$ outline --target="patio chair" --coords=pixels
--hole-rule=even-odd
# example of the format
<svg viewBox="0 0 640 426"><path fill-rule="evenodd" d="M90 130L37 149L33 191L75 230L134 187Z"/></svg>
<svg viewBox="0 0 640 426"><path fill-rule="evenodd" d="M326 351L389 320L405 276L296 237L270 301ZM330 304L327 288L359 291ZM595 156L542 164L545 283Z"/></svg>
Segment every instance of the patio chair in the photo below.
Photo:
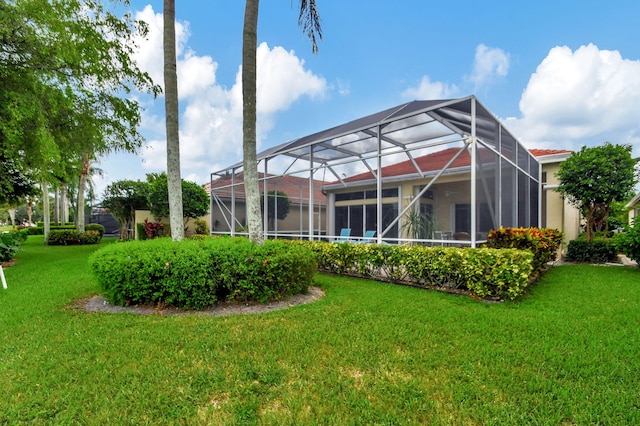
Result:
<svg viewBox="0 0 640 426"><path fill-rule="evenodd" d="M365 233L363 238L357 241L357 243L375 243L376 241L374 237L375 237L376 231L374 230L367 230Z"/></svg>
<svg viewBox="0 0 640 426"><path fill-rule="evenodd" d="M337 243L344 242L349 242L350 240L351 229L349 228L342 228L340 233L340 237L335 239L334 242L339 242Z"/></svg>

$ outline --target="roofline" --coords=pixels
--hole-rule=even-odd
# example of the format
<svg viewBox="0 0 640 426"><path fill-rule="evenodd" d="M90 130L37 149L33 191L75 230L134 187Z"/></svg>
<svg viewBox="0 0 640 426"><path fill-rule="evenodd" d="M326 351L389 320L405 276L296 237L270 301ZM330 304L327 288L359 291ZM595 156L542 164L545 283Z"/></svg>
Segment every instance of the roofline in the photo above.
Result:
<svg viewBox="0 0 640 426"><path fill-rule="evenodd" d="M538 163L542 164L557 163L564 161L573 153L571 152L563 152L561 153L556 153L547 155L537 156L533 155L533 157L537 159Z"/></svg>
<svg viewBox="0 0 640 426"><path fill-rule="evenodd" d="M639 191L625 206L625 208L628 209L632 208L639 200L640 202L640 193Z"/></svg>

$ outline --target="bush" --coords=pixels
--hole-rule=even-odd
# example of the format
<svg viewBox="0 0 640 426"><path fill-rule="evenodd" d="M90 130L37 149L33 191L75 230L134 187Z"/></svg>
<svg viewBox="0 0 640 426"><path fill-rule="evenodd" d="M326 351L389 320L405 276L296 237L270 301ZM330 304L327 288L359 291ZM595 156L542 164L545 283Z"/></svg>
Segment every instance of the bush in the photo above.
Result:
<svg viewBox="0 0 640 426"><path fill-rule="evenodd" d="M613 262L617 260L618 250L613 240L607 240L599 239L589 243L586 239L570 240L568 247L566 259L570 261L580 262L597 263Z"/></svg>
<svg viewBox="0 0 640 426"><path fill-rule="evenodd" d="M619 235L616 240L617 248L623 253L631 259L639 263L640 265L640 219L635 219L632 226L626 227L624 232Z"/></svg>
<svg viewBox="0 0 640 426"><path fill-rule="evenodd" d="M12 260L19 249L19 243L26 240L26 236L23 231L14 231L10 232L0 233L0 262L7 262Z"/></svg>
<svg viewBox="0 0 640 426"><path fill-rule="evenodd" d="M137 237L138 240L142 241L147 240L147 236L145 230L145 224L143 223L136 223Z"/></svg>
<svg viewBox="0 0 640 426"><path fill-rule="evenodd" d="M257 246L242 238L209 238L200 240L187 239L177 242L165 239L110 245L92 254L90 264L109 302L118 305L159 303L182 308L201 309L223 300L268 302L306 291L311 283L316 267L315 259L312 252L302 247L288 246L278 241L266 241L263 246Z"/></svg>
<svg viewBox="0 0 640 426"><path fill-rule="evenodd" d="M534 256L533 263L534 273L541 272L546 269L547 263L556 259L564 235L558 229L544 228L507 228L501 227L493 230L488 234L486 246L490 248L511 248L523 250L530 250Z"/></svg>
<svg viewBox="0 0 640 426"><path fill-rule="evenodd" d="M197 219L194 221L195 233L195 234L200 235L208 235L209 233L209 228L207 222L201 219Z"/></svg>
<svg viewBox="0 0 640 426"><path fill-rule="evenodd" d="M534 256L529 250L475 248L435 247L313 242L309 241L288 241L292 245L300 245L308 247L316 253L319 269L332 273L371 277L377 279L426 287L434 287L446 289L466 290L480 297L496 297L513 299L524 292L533 270L532 264Z"/></svg>
<svg viewBox="0 0 640 426"><path fill-rule="evenodd" d="M85 226L85 231L97 231L99 234L100 238L102 238L104 234L106 228L102 225L97 223L91 223L86 225Z"/></svg>
<svg viewBox="0 0 640 426"><path fill-rule="evenodd" d="M47 245L72 245L95 244L99 243L101 239L100 235L98 231L91 231L82 232L75 230L54 230L49 233L47 241Z"/></svg>

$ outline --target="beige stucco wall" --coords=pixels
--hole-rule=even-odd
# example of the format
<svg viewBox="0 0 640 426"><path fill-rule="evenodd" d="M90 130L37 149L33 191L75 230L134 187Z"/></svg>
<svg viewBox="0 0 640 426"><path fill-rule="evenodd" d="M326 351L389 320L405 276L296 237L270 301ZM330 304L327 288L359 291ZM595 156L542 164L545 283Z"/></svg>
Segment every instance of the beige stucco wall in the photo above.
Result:
<svg viewBox="0 0 640 426"><path fill-rule="evenodd" d="M546 175L547 182L544 186L543 197L543 225L549 228L555 228L561 230L564 234L564 248L568 242L577 238L579 234L581 221L579 210L563 199L556 189L560 182L555 175L559 168L559 163L551 163L542 165L542 170Z"/></svg>
<svg viewBox="0 0 640 426"><path fill-rule="evenodd" d="M276 226L279 233L296 233L308 234L309 224L309 211L308 206L303 205L301 210L299 204L291 204L288 215L285 219L277 221L277 225L271 227L272 232ZM214 204L213 215L214 226L216 232L230 232L230 229L225 220L218 206ZM323 233L326 228L326 208L322 206L319 220L317 211L319 207L315 206L315 212L313 225L316 233ZM239 202L236 206L235 211L236 217L244 224L246 224L246 211L244 203ZM235 229L239 231L240 226L236 224ZM301 228L301 215L302 217L302 232L300 232ZM207 223L211 223L207 216Z"/></svg>

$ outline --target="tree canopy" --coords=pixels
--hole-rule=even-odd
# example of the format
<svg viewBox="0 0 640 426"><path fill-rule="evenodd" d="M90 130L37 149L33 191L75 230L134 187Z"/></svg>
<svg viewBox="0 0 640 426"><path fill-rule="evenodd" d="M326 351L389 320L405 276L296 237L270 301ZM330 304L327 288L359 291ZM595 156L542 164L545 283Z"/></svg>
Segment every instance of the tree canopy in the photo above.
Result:
<svg viewBox="0 0 640 426"><path fill-rule="evenodd" d="M0 93L0 155L14 161L14 170L19 173L52 182L69 173L68 163L74 163L76 172L88 170L86 163L105 153L115 150L135 151L144 140L136 128L141 118L137 102L122 97L134 89L156 94L160 92L147 74L142 72L132 60L135 36L146 34L146 26L127 15L121 18L106 8L101 0L18 0L12 1L0 0L0 79L3 83L3 89ZM0 199L12 196L5 184L0 184Z"/></svg>
<svg viewBox="0 0 640 426"><path fill-rule="evenodd" d="M204 188L195 183L183 180L182 181L182 190L183 208L182 217L196 219L206 215L209 211L209 196ZM152 174L148 175L149 187L149 208L153 216L157 219L164 218L168 218L170 213L169 205L168 184L167 175L163 173L161 174Z"/></svg>
<svg viewBox="0 0 640 426"><path fill-rule="evenodd" d="M603 145L596 147L582 147L580 151L573 152L567 160L561 163L557 176L560 181L558 190L569 202L580 210L586 221L587 241L593 241L593 232L597 218L602 216L606 229L611 206L613 202L627 200L638 180L638 175L635 169L635 161L632 157L632 147L628 145L615 145L607 142Z"/></svg>

